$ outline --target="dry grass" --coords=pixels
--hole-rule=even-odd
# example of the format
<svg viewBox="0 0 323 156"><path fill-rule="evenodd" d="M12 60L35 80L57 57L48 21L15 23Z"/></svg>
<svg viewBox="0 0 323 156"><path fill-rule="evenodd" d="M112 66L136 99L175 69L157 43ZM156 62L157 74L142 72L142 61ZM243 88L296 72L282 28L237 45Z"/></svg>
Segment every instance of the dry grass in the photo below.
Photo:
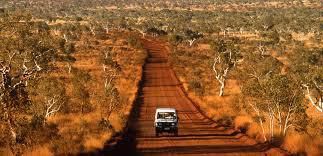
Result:
<svg viewBox="0 0 323 156"><path fill-rule="evenodd" d="M238 79L235 75L236 73L232 72L227 81L225 89L225 96L221 97L218 96L218 89L219 85L215 79L211 70L211 66L209 62L212 58L212 52L210 52L210 47L204 43L198 43L192 47L188 47L181 45L178 46L172 57L173 68L178 76L190 98L200 105L201 109L210 117L221 122L234 119L232 123L232 127L245 132L249 136L260 142L265 142L260 124L252 118L255 114L251 114L254 112L245 111L238 99L241 95L240 86ZM287 136L284 143L285 149L294 153L306 153L309 155L319 155L318 144L323 148L323 140L316 140L315 143L305 143L310 142L310 138L303 136L296 136L295 132L290 132L290 134L295 134L295 137ZM322 114L318 113L310 106L306 113L313 119L308 127L308 132L313 136L320 137L322 132L320 129L322 128L321 120ZM282 54L277 54L274 49L267 49L273 53L271 54L285 65L281 72L284 73L288 72L289 61L286 56L289 53L293 52L293 46L287 45L287 51ZM237 33L231 33L231 35L236 36L243 40L246 40L251 45L244 45L243 50L248 51L252 50L253 43L262 39L258 36L244 37ZM205 92L201 95L190 89L189 81L195 79L202 84L201 85ZM307 47L312 45L308 44L313 34L299 34L293 33L293 39L305 42ZM269 133L268 123L264 122L264 129L265 133ZM198 69L204 72L197 74L198 78L194 72ZM278 136L276 130L274 136ZM319 45L314 45L317 47L322 47ZM270 135L266 134L264 135L268 136Z"/></svg>
<svg viewBox="0 0 323 156"><path fill-rule="evenodd" d="M111 133L103 133L101 136L97 137L91 137L93 136L86 137L86 139L84 145L86 149L86 151L89 151L98 149L102 149L104 147L104 143L111 138Z"/></svg>
<svg viewBox="0 0 323 156"><path fill-rule="evenodd" d="M50 150L48 146L49 145L47 145L40 147L36 147L35 150L29 151L28 150L25 154L24 152L24 156L41 156L39 155L44 156L52 156L54 155Z"/></svg>
<svg viewBox="0 0 323 156"><path fill-rule="evenodd" d="M247 130L250 126L252 122L253 124L253 120L248 116L237 116L234 121L234 123L235 129L240 130L245 130L243 129Z"/></svg>
<svg viewBox="0 0 323 156"><path fill-rule="evenodd" d="M294 134L290 134L285 137L284 142L282 147L287 150L293 154L305 154L311 156L319 156L320 154L319 143L319 139L315 138L311 138L310 136L304 134L292 133Z"/></svg>
<svg viewBox="0 0 323 156"><path fill-rule="evenodd" d="M234 121L234 126L236 130L241 130L239 131L243 132L252 138L253 138L259 142L263 142L265 141L262 134L261 127L249 116L246 115L242 116L237 116Z"/></svg>
<svg viewBox="0 0 323 156"><path fill-rule="evenodd" d="M76 51L72 56L76 58L76 62L72 64L73 68L80 70L89 74L92 79L84 84L90 95L89 103L93 109L90 113L72 112L66 114L60 113L48 119L47 123L53 123L58 125L60 139L51 142L45 146L38 146L27 152L28 155L65 155L76 154L80 152L86 152L102 148L106 142L110 139L114 133L122 131L132 106L138 86L133 84L138 84L141 77L141 68L147 53L142 50L129 47L126 41L128 35L115 35L113 31L109 36L115 36L115 38L106 40L97 40L90 36L84 37L76 43ZM104 89L105 75L102 66L102 62L103 52L106 47L112 47L112 51L116 54L115 59L120 66L121 70L120 74L116 80L116 87L120 94L121 99L120 104L120 108L109 117L108 121L112 129L102 129L99 124L102 118L106 118L104 113L102 113L103 108L101 108L102 98L105 94ZM57 70L50 77L58 78L64 84L65 84L67 96L70 97L69 106L77 107L75 106L82 101L74 96L72 83L73 73L69 74L67 71L67 63L57 62L56 64ZM86 48L82 40L88 40L94 43L90 48Z"/></svg>
<svg viewBox="0 0 323 156"><path fill-rule="evenodd" d="M224 120L230 122L232 122L233 117L236 115L236 110L233 108L237 101L236 100L241 91L237 80L234 79L234 77L230 78L226 81L225 96L221 97L218 96L219 92L219 85L211 69L209 60L212 60L213 55L214 55L211 51L209 44L202 43L196 45L192 47L187 47L183 45L178 45L180 46L176 48L182 50L173 53L177 53L176 56L172 55L172 60L173 68L182 83L184 88L192 100L199 104L201 108L207 115L215 120ZM194 90L190 85L190 82L195 81L201 84L203 90L199 89Z"/></svg>

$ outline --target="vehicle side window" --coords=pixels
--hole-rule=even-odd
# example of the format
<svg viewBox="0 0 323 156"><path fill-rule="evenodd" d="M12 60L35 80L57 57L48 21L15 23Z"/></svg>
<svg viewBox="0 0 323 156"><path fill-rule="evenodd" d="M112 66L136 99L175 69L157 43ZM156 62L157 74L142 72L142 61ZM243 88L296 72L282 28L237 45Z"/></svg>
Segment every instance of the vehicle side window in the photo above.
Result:
<svg viewBox="0 0 323 156"><path fill-rule="evenodd" d="M162 118L162 114L160 113L157 114L157 119L158 119Z"/></svg>

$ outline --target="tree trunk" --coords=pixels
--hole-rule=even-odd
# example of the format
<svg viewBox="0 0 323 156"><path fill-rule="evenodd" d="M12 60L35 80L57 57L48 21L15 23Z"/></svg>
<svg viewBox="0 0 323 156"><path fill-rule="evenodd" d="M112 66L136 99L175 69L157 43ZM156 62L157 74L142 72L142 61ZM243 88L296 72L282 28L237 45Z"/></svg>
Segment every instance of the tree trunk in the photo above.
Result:
<svg viewBox="0 0 323 156"><path fill-rule="evenodd" d="M17 134L16 133L14 129L11 124L11 123L9 118L7 122L8 122L8 127L9 127L13 142L16 143Z"/></svg>
<svg viewBox="0 0 323 156"><path fill-rule="evenodd" d="M193 45L196 39L191 39L193 40L188 40L190 48L192 45Z"/></svg>
<svg viewBox="0 0 323 156"><path fill-rule="evenodd" d="M323 104L322 99L320 96L319 100L315 101L310 92L309 86L307 84L303 84L303 87L307 88L306 89L307 93L305 94L310 102L318 111L323 112Z"/></svg>
<svg viewBox="0 0 323 156"><path fill-rule="evenodd" d="M283 133L283 125L281 112L280 107L277 103L276 105L275 103L278 115L278 120L279 130L279 134L282 135Z"/></svg>
<svg viewBox="0 0 323 156"><path fill-rule="evenodd" d="M223 96L224 95L225 81L226 80L223 80L219 81L221 85L220 87L220 91L219 96Z"/></svg>
<svg viewBox="0 0 323 156"><path fill-rule="evenodd" d="M67 66L68 66L68 72L70 75L72 68L72 66L69 62Z"/></svg>
<svg viewBox="0 0 323 156"><path fill-rule="evenodd" d="M260 124L262 131L263 136L265 143L267 140L267 139L264 127L262 119L259 117L258 116Z"/></svg>
<svg viewBox="0 0 323 156"><path fill-rule="evenodd" d="M273 141L274 135L274 116L272 108L271 109L268 105L269 109L268 107L269 122L269 126L270 136L270 141Z"/></svg>
<svg viewBox="0 0 323 156"><path fill-rule="evenodd" d="M250 104L251 106L257 114L258 119L262 130L262 134L265 142L267 141L267 139L264 127L262 118L260 117L260 113L258 108L252 104Z"/></svg>

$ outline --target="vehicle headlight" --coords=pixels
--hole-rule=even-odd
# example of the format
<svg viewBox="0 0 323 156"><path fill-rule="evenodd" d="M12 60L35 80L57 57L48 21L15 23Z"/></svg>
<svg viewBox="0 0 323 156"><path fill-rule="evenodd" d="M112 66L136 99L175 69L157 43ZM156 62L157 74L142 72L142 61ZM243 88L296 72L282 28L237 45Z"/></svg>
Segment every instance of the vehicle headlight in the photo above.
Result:
<svg viewBox="0 0 323 156"><path fill-rule="evenodd" d="M172 126L175 126L175 123L171 123Z"/></svg>
<svg viewBox="0 0 323 156"><path fill-rule="evenodd" d="M161 125L163 124L158 122L157 125L159 126L163 126Z"/></svg>

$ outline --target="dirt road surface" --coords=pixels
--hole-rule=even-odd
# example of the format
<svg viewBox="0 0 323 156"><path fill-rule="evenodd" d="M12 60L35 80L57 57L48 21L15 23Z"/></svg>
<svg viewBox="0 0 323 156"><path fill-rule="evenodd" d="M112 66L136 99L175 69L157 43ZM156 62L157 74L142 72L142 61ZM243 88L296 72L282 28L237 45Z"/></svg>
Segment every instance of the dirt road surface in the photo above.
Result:
<svg viewBox="0 0 323 156"><path fill-rule="evenodd" d="M144 67L142 84L133 114L129 123L129 129L127 135L123 137L123 142L113 151L113 155L197 155L199 156L208 155L283 155L275 149L263 144L258 144L244 135L233 130L219 125L202 114L196 106L186 96L168 61L168 53L165 46L159 41L144 41L144 46L148 51L148 58ZM164 133L158 137L155 136L154 125L154 114L157 107L169 107L176 108L179 114L180 119L179 124L179 135L176 137L171 134Z"/></svg>

